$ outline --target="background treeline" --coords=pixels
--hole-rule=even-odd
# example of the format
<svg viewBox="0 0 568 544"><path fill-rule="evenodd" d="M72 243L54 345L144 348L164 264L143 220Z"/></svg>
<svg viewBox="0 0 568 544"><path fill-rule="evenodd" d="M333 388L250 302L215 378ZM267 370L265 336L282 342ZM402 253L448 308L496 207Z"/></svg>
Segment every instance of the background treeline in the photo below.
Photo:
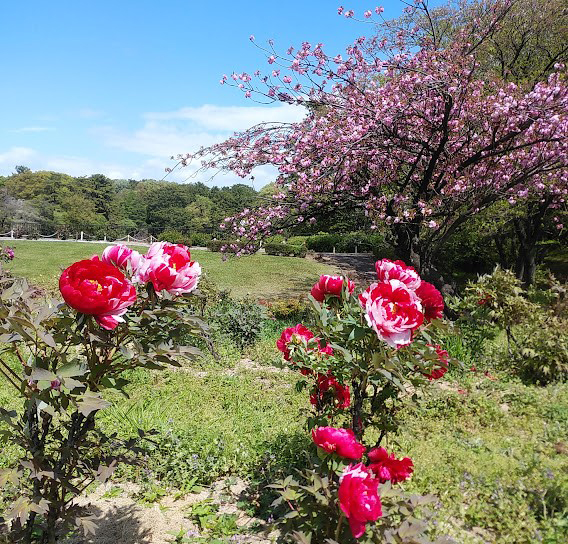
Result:
<svg viewBox="0 0 568 544"><path fill-rule="evenodd" d="M56 233L60 236L74 237L81 230L88 238L119 238L127 235L159 237L163 232L175 230L187 236L200 233L215 236L218 232L218 226L223 218L254 204L257 198L257 191L246 185L238 184L231 187L209 187L201 183L183 184L152 180L112 180L100 174L78 178L57 172L43 171L33 172L26 167L18 166L14 174L6 177L0 177L0 231L5 232L14 229L17 235L31 237Z"/></svg>

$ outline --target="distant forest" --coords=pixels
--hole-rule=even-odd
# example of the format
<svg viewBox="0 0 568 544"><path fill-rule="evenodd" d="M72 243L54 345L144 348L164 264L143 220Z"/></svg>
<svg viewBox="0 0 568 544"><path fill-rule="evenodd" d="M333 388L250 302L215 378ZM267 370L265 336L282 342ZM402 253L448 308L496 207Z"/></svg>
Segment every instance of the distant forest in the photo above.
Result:
<svg viewBox="0 0 568 544"><path fill-rule="evenodd" d="M175 230L185 234L197 232L215 234L222 219L256 203L263 191L258 192L251 187L243 184L237 184L230 187L209 187L202 183L184 184L152 180L112 180L101 174L97 174L86 177L73 177L66 174L48 171L32 171L24 166L18 166L14 174L0 178L0 232L4 233L14 229L17 235L50 235L56 232L63 235L72 236L83 230L86 236L106 236L115 238L126 235L151 234L156 237L166 230Z"/></svg>

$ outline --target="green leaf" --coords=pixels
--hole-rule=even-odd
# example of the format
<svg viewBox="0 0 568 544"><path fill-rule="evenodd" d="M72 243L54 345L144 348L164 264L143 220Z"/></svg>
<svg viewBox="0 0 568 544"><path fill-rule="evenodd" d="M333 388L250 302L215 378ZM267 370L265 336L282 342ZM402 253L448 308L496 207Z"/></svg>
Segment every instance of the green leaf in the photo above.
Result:
<svg viewBox="0 0 568 544"><path fill-rule="evenodd" d="M80 363L68 363L57 369L57 375L61 378L67 378L81 376L85 374L87 370L86 366Z"/></svg>
<svg viewBox="0 0 568 544"><path fill-rule="evenodd" d="M111 405L109 402L104 400L100 394L88 391L83 395L81 396L77 402L77 408L83 416L88 417L92 412L104 409Z"/></svg>

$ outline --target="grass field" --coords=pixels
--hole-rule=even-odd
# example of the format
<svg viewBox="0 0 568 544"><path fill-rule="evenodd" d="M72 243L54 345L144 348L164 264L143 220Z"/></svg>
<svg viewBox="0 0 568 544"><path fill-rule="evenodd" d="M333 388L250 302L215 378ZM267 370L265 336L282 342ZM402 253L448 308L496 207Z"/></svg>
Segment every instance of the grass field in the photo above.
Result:
<svg viewBox="0 0 568 544"><path fill-rule="evenodd" d="M256 298L295 295L306 292L313 284L320 274L330 273L334 270L329 266L307 259L271 256L261 254L223 261L220 254L201 250L193 250L191 256L201 264L204 273L222 289L230 289L235 298L250 295ZM101 244L74 242L46 242L17 240L9 244L15 248L16 259L6 267L15 275L26 277L31 283L50 290L55 289L61 270L78 260L88 258L95 254L100 254L106 246ZM141 252L146 252L146 246L131 246Z"/></svg>

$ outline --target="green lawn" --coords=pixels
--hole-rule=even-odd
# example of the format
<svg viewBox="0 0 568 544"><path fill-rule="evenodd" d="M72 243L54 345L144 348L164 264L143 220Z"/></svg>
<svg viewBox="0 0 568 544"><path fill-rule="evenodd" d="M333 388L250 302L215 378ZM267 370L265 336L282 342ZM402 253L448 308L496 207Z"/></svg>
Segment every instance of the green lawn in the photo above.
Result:
<svg viewBox="0 0 568 544"><path fill-rule="evenodd" d="M307 259L261 255L261 254L223 261L220 254L195 249L191 254L201 265L204 272L222 289L230 289L235 297L250 295L256 298L272 298L278 296L294 296L308 291L320 274L334 272L332 267ZM55 289L60 272L75 261L89 257L95 254L101 254L106 245L77 242L45 242L17 240L9 244L15 248L16 258L7 267L14 275L26 277L31 283L47 289ZM146 252L146 246L131 246L142 252Z"/></svg>

